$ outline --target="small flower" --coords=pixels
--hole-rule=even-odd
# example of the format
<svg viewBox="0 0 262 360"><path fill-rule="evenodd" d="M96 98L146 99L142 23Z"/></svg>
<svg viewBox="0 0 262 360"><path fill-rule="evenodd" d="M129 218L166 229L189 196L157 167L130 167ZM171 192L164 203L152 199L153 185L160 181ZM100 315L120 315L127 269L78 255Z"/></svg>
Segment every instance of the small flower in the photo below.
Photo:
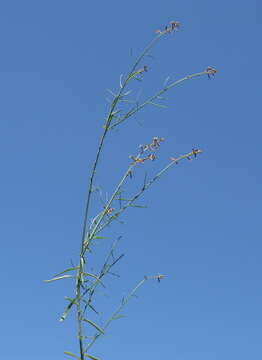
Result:
<svg viewBox="0 0 262 360"><path fill-rule="evenodd" d="M155 137L154 136L153 141L149 146L151 150L154 150L160 147L160 142L164 141L164 138L161 138Z"/></svg>
<svg viewBox="0 0 262 360"><path fill-rule="evenodd" d="M144 67L138 70L137 69L137 74L143 74L143 73L148 71L148 69L147 65L144 65Z"/></svg>
<svg viewBox="0 0 262 360"><path fill-rule="evenodd" d="M198 149L193 148L192 151L192 155L193 153L194 157L198 156L196 155L202 152L202 151Z"/></svg>
<svg viewBox="0 0 262 360"><path fill-rule="evenodd" d="M156 158L157 157L153 154L150 154L148 157L149 160L154 161Z"/></svg>
<svg viewBox="0 0 262 360"><path fill-rule="evenodd" d="M106 215L110 215L114 210L115 212L115 208L111 207L106 210Z"/></svg>
<svg viewBox="0 0 262 360"><path fill-rule="evenodd" d="M147 149L148 151L149 146L147 145L142 145L144 144L140 145L139 146L140 154L143 154Z"/></svg>
<svg viewBox="0 0 262 360"><path fill-rule="evenodd" d="M134 161L130 164L133 165L134 165L138 163L144 163L144 161L148 158L142 158L131 156L129 157Z"/></svg>
<svg viewBox="0 0 262 360"><path fill-rule="evenodd" d="M170 22L172 31L173 31L177 30L180 26L180 22L176 21L172 21Z"/></svg>
<svg viewBox="0 0 262 360"><path fill-rule="evenodd" d="M216 69L211 67L212 66L208 66L206 70L207 74L209 79L211 79L211 76L214 76L217 72L217 70Z"/></svg>
<svg viewBox="0 0 262 360"><path fill-rule="evenodd" d="M166 276L162 274L157 274L159 275L151 276L144 276L144 279L147 280L152 279L156 279L159 283L160 281L161 280Z"/></svg>
<svg viewBox="0 0 262 360"><path fill-rule="evenodd" d="M128 174L130 177L131 180L132 178L132 171L130 169Z"/></svg>
<svg viewBox="0 0 262 360"><path fill-rule="evenodd" d="M171 21L169 22L170 26L165 26L165 30L163 31L159 30L159 29L155 31L157 33L161 35L161 34L168 33L170 34L175 31L180 27L180 22L176 21Z"/></svg>

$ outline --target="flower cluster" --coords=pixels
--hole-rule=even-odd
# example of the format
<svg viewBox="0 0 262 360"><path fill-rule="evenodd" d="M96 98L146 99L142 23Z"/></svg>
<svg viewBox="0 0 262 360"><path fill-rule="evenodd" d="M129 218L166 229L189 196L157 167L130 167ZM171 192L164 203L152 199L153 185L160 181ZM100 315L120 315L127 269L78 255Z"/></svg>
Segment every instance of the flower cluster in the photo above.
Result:
<svg viewBox="0 0 262 360"><path fill-rule="evenodd" d="M160 147L160 143L164 141L164 138L162 138L154 137L152 143L150 144L139 145L140 154L142 154L146 151L149 150L154 151Z"/></svg>
<svg viewBox="0 0 262 360"><path fill-rule="evenodd" d="M183 159L188 159L186 160L192 161L192 157L196 158L198 154L202 153L202 150L193 148L191 152L185 155L183 155L177 158L174 157L170 157L170 160L176 164L178 164L179 161Z"/></svg>
<svg viewBox="0 0 262 360"><path fill-rule="evenodd" d="M216 69L211 67L212 66L208 66L206 70L207 74L209 79L211 79L211 76L214 76L217 72L217 70Z"/></svg>
<svg viewBox="0 0 262 360"><path fill-rule="evenodd" d="M157 274L159 275L151 276L146 276L145 274L144 278L145 280L154 279L156 279L159 283L160 281L161 280L166 276L162 274Z"/></svg>
<svg viewBox="0 0 262 360"><path fill-rule="evenodd" d="M162 34L167 33L171 34L172 33L177 30L180 26L180 22L176 21L170 21L169 24L170 24L169 26L165 26L165 30L164 31L158 30L156 30L156 33Z"/></svg>
<svg viewBox="0 0 262 360"><path fill-rule="evenodd" d="M143 164L146 160L151 160L151 161L155 160L156 156L153 154L149 154L149 155L143 158L140 158L138 155L137 157L131 156L129 157L134 161L130 164L133 165L139 163Z"/></svg>
<svg viewBox="0 0 262 360"><path fill-rule="evenodd" d="M157 150L160 146L162 141L164 141L164 138L162 138L154 137L152 143L139 145L139 155L135 157L136 156L130 156L130 158L134 161L130 164L133 165L139 163L143 164L146 160L150 160L152 161L156 159L156 157L154 154L150 153L148 156L144 157L140 157L140 155L141 155L148 150L153 151Z"/></svg>
<svg viewBox="0 0 262 360"><path fill-rule="evenodd" d="M137 73L141 74L148 71L148 69L147 65L144 65L144 67L138 70Z"/></svg>
<svg viewBox="0 0 262 360"><path fill-rule="evenodd" d="M115 208L111 207L106 210L106 215L108 215L108 216L114 212L115 210Z"/></svg>

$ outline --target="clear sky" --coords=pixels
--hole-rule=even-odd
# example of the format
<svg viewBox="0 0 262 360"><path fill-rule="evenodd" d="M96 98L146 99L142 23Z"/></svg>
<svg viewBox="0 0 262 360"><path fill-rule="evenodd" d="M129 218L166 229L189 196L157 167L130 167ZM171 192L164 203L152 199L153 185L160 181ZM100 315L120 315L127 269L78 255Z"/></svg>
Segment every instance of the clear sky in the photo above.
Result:
<svg viewBox="0 0 262 360"><path fill-rule="evenodd" d="M206 76L188 81L168 93L165 110L149 106L109 135L95 182L102 189L105 200L130 162L129 155L136 154L138 145L149 142L154 136L165 137L156 161L140 167L130 183L132 188L140 188L145 170L151 175L168 163L169 158L191 151L192 147L200 147L204 152L193 162L186 161L173 168L140 199L139 203L148 209L131 209L124 218L124 224L116 223L110 228L107 239L96 245L101 257L113 240L122 235L118 253L126 254L115 270L122 276L109 278L106 289L99 290L96 306L104 314L95 320L101 326L123 297L146 275L162 273L168 276L160 283L147 281L123 312L126 317L114 322L104 337L99 340L90 353L104 360L159 359L198 360L260 359L262 351L261 224L261 16L262 6L260 1L167 0L53 1L11 0L0 3L0 68L1 240L1 358L7 360L65 360L64 350L76 352L75 321L72 315L62 324L58 320L66 305L65 296L73 296L70 279L48 284L42 281L68 267L77 257L88 177L108 105L106 89L117 90L120 74L126 73L135 57L155 35L155 30L163 28L170 20L179 20L182 25L178 32L161 40L147 59L148 70L142 83L134 83L134 98L139 84L141 99L161 88L167 76L175 80L192 73L203 71L209 65L217 68L217 75L210 81ZM92 257L93 272L99 268L101 258Z"/></svg>

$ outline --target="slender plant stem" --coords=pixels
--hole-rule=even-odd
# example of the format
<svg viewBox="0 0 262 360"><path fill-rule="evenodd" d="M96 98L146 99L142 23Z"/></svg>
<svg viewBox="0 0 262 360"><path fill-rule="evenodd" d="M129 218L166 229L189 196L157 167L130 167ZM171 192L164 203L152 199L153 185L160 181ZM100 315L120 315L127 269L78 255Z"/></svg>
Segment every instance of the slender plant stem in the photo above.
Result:
<svg viewBox="0 0 262 360"><path fill-rule="evenodd" d="M141 155L145 149L153 150L159 147L159 143L162 139L154 138L154 142L150 145L146 145L146 149L142 145L142 151L135 157L131 157L133 160L115 188L110 198L106 203L103 209L93 219L89 215L92 204L94 188L93 185L97 169L108 133L110 131L141 110L147 105L164 106L157 103L156 99L161 100L163 94L178 85L193 78L206 75L210 78L218 71L210 66L204 71L188 75L167 85L168 80L164 84L162 89L149 97L139 105L138 101L134 102L126 98L131 91L124 91L132 80L141 80L141 75L148 71L145 63L142 68L138 69L138 67L153 47L164 35L174 33L179 27L180 23L176 21L171 21L169 26L166 26L164 31L157 30L158 35L146 46L142 52L135 60L126 76L120 75L120 87L115 93L109 90L113 98L110 104L105 120L101 137L99 138L97 150L91 167L90 176L88 180L87 196L84 208L79 259L79 265L65 270L49 281L58 280L67 277L75 277L75 293L73 299L67 297L69 304L60 318L60 321L64 321L71 308L75 305L77 317L77 335L79 346L80 357L70 352L65 352L66 355L72 356L80 360L85 360L85 357L96 359L96 358L86 353L89 349L104 332L108 328L112 321L120 317L119 313L130 300L149 277L146 277L136 285L127 296L123 298L121 303L102 328L85 317L87 311L89 307L99 315L92 303L98 284L104 286L101 279L107 274L117 275L109 271L124 255L123 254L115 258L113 253L118 241L114 242L106 257L99 273L96 275L85 272L87 251L91 251L90 246L94 239L98 239L97 234L104 230L113 220L117 220L120 216L129 206L139 206L133 203L156 181L172 166L185 158L190 160L202 151L194 148L191 152L176 158L171 158L171 162L148 181L145 179L142 188L134 195L125 199L121 199L122 188L128 177L132 177L132 170L139 163L144 163L145 160L154 160L154 154L150 154L144 159ZM85 322L97 329L95 335L89 344L85 345L84 326ZM122 112L121 102L137 104ZM119 210L115 211L111 206L116 199L120 201ZM72 270L76 270L76 276L67 275L57 276ZM157 278L159 282L164 275L159 275L150 278ZM95 278L95 280L91 280L87 277ZM122 207L121 200L125 201Z"/></svg>
<svg viewBox="0 0 262 360"><path fill-rule="evenodd" d="M172 161L160 171L150 180L146 183L143 186L127 203L104 224L98 229L96 233L98 234L99 233L114 220L120 216L125 210L133 204L133 202L137 200L143 193L145 191L157 180L167 171L173 166L177 164L180 161L184 159L189 159L196 156L198 154L202 152L201 150L197 150L197 153L194 151L191 152L180 156L175 159Z"/></svg>
<svg viewBox="0 0 262 360"><path fill-rule="evenodd" d="M152 40L135 62L130 71L119 91L118 95L116 95L112 102L109 113L107 117L106 124L104 128L104 131L99 144L98 149L93 166L88 187L88 194L84 214L83 226L82 237L82 245L84 241L86 234L88 215L91 199L93 184L97 166L106 136L110 128L111 122L114 117L113 113L120 99L123 92L131 78L132 75L142 60L148 53L155 44L165 33L161 33Z"/></svg>
<svg viewBox="0 0 262 360"><path fill-rule="evenodd" d="M79 268L77 273L76 286L76 298L77 314L78 334L81 360L84 360L83 343L83 333L81 323L82 319L81 304L81 295L82 275L84 271L84 267L85 261L84 257L90 241L93 237L96 232L97 228L106 215L107 212L118 191L122 184L125 180L129 173L126 174L120 183L118 188L113 195L102 214L98 222L98 226L95 226L95 228L89 236L88 234L88 241L86 244L85 241L87 231L88 215L90 207L91 200L93 188L93 183L97 167L106 136L110 128L111 123L114 117L114 112L117 105L128 83L132 78L132 76L135 70L144 57L145 57L156 42L161 38L163 34L160 34L148 45L142 53L137 59L127 77L120 89L118 95L116 95L112 102L106 121L103 133L99 143L98 150L96 154L92 169L88 187L88 193L84 213L80 256L79 263Z"/></svg>
<svg viewBox="0 0 262 360"><path fill-rule="evenodd" d="M132 109L126 114L121 118L110 126L110 129L112 129L119 125L128 118L130 117L143 108L147 105L152 103L152 101L158 98L164 93L174 87L184 82L193 78L205 75L209 74L208 73L208 71L203 71L203 72L191 74L184 77L176 81L165 87L154 95L149 98L140 105Z"/></svg>
<svg viewBox="0 0 262 360"><path fill-rule="evenodd" d="M92 240L96 233L99 226L105 217L112 203L118 194L120 189L132 170L135 165L135 164L131 165L130 165L128 169L125 173L123 177L115 189L111 197L107 203L103 212L100 218L97 222L94 228L90 234L88 241L90 242Z"/></svg>
<svg viewBox="0 0 262 360"><path fill-rule="evenodd" d="M151 49L160 39L165 33L162 33L160 34L154 38L144 50L140 56L137 59L131 69L128 76L125 81L123 85L123 87L127 87L126 86L130 79L130 77L135 71L137 67L145 56L146 56Z"/></svg>
<svg viewBox="0 0 262 360"><path fill-rule="evenodd" d="M146 280L144 279L140 281L136 286L125 299L124 297L120 305L103 327L103 328L101 329L106 330L111 323L120 312L123 308L130 300L136 293L139 288L143 285ZM101 335L101 333L97 333L92 340L88 345L85 350L86 351L90 348Z"/></svg>

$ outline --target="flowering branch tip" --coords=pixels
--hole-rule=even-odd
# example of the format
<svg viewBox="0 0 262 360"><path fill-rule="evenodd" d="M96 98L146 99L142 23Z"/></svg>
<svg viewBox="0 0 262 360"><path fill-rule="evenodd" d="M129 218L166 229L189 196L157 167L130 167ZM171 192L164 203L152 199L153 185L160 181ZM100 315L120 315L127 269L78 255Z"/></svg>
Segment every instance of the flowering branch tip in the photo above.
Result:
<svg viewBox="0 0 262 360"><path fill-rule="evenodd" d="M207 74L209 79L211 79L211 76L214 76L217 72L217 70L216 69L211 67L212 66L208 66L206 70Z"/></svg>
<svg viewBox="0 0 262 360"><path fill-rule="evenodd" d="M176 21L170 21L169 24L170 24L169 26L165 26L165 30L162 31L158 29L158 30L154 31L160 35L167 33L171 34L172 33L179 29L180 25L181 25L180 22Z"/></svg>

